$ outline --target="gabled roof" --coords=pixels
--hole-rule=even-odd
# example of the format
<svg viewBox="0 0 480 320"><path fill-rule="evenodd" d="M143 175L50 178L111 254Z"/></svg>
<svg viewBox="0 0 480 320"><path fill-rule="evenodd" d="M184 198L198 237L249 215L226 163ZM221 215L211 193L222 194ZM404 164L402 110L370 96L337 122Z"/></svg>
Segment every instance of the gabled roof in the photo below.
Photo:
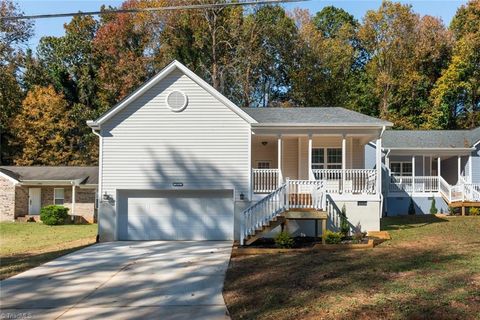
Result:
<svg viewBox="0 0 480 320"><path fill-rule="evenodd" d="M79 184L86 184L93 185L98 184L98 166L92 166L85 167L81 166L0 166L0 173L9 178L19 182L38 181L78 181Z"/></svg>
<svg viewBox="0 0 480 320"><path fill-rule="evenodd" d="M259 123L255 126L273 125L278 126L282 125L289 126L375 126L375 127L392 126L393 124L387 121L369 116L347 109L339 107L293 107L289 108L241 108Z"/></svg>
<svg viewBox="0 0 480 320"><path fill-rule="evenodd" d="M251 117L218 91L177 60L174 60L157 74L142 85L136 90L125 98L94 121L87 121L87 124L96 130L101 124L105 122L156 84L172 72L177 69L182 72L201 87L249 123L256 122Z"/></svg>
<svg viewBox="0 0 480 320"><path fill-rule="evenodd" d="M382 139L382 147L388 149L421 149L465 149L472 148L480 139L480 127L473 130L388 130L384 132Z"/></svg>

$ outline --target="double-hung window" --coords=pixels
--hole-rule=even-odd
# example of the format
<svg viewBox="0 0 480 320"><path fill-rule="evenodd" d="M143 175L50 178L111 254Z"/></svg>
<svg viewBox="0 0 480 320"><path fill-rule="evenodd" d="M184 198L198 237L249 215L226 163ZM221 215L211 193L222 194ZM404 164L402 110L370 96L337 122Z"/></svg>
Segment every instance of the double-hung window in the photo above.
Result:
<svg viewBox="0 0 480 320"><path fill-rule="evenodd" d="M270 161L260 160L262 161L257 161L257 169L270 169L271 167L271 163Z"/></svg>
<svg viewBox="0 0 480 320"><path fill-rule="evenodd" d="M412 162L391 162L390 165L390 169L393 176L412 176Z"/></svg>
<svg viewBox="0 0 480 320"><path fill-rule="evenodd" d="M312 148L312 169L342 169L342 148Z"/></svg>
<svg viewBox="0 0 480 320"><path fill-rule="evenodd" d="M64 203L64 188L54 188L54 204L57 205L63 205Z"/></svg>

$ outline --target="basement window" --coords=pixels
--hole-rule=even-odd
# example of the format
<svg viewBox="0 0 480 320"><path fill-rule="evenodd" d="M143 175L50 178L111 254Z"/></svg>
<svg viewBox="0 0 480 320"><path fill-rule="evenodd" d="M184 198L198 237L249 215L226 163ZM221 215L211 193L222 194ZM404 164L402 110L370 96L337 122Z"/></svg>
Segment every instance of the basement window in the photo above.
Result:
<svg viewBox="0 0 480 320"><path fill-rule="evenodd" d="M54 204L57 205L63 205L64 203L64 188L54 188Z"/></svg>

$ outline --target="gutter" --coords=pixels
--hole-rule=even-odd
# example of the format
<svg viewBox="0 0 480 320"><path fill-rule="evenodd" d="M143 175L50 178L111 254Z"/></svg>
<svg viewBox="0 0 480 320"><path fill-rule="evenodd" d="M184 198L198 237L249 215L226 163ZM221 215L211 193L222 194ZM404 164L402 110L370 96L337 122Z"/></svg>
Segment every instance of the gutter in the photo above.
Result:
<svg viewBox="0 0 480 320"><path fill-rule="evenodd" d="M340 123L336 124L320 123L316 124L308 123L252 123L251 126L253 128L267 128L272 127L270 128L288 127L297 128L302 127L307 129L310 128L320 128L324 127L333 128L339 128L337 127L346 128L344 127L363 129L376 129L381 128L385 131L386 126L392 126L393 124L372 125L368 125L356 123Z"/></svg>
<svg viewBox="0 0 480 320"><path fill-rule="evenodd" d="M407 150L405 151L412 150L420 150L439 151L472 151L476 149L474 148L421 148L417 147L407 148L398 148L386 147L382 147L383 150L387 149L392 150Z"/></svg>

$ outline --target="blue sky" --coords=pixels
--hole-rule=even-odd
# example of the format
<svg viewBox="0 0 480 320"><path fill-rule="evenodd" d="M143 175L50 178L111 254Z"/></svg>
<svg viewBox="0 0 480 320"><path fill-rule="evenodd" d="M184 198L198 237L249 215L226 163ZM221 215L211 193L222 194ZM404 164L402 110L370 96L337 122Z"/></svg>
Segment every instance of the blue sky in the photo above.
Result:
<svg viewBox="0 0 480 320"><path fill-rule="evenodd" d="M80 1L50 0L43 1L33 0L17 0L20 7L26 15L53 13L59 13L81 11L94 11L99 9L102 4L114 6L120 5L123 1L113 0L109 1L87 0ZM309 9L313 13L321 10L323 7L331 5L342 8L350 13L360 20L368 10L378 8L382 0L339 0L335 1L312 0L305 2L284 4L285 8L290 10L296 7ZM399 2L411 4L414 11L423 15L427 14L441 18L448 26L458 7L467 2L466 0L429 0L407 1L403 0ZM66 18L39 19L35 21L35 35L29 42L30 48L35 48L42 36L59 36L63 34L63 24L72 18Z"/></svg>

